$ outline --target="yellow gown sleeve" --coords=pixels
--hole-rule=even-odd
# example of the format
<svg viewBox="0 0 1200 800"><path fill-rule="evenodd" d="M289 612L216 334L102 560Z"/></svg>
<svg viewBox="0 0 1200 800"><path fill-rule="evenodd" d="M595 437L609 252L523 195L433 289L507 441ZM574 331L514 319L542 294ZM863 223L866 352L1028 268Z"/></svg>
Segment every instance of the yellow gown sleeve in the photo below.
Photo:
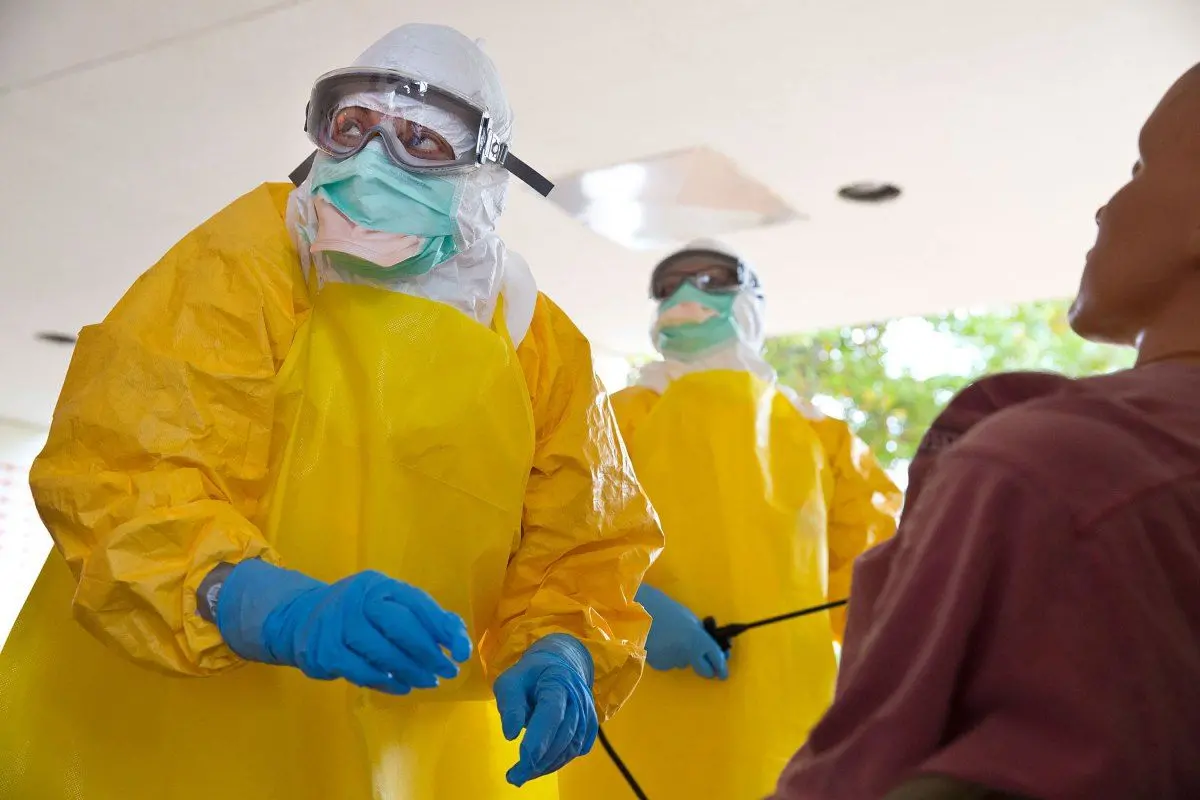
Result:
<svg viewBox="0 0 1200 800"><path fill-rule="evenodd" d="M521 543L511 559L495 625L482 652L491 675L511 666L536 640L555 632L572 634L588 648L595 665L594 694L601 719L608 719L630 695L642 674L649 617L633 599L646 571L663 546L663 535L656 516L633 473L608 398L594 371L589 343L564 314L544 296L539 296L531 326L518 350L532 399L537 439L533 468L527 489Z"/></svg>
<svg viewBox="0 0 1200 800"><path fill-rule="evenodd" d="M828 520L829 574L828 596L831 601L850 597L853 562L860 554L891 537L895 533L897 515L903 495L880 465L867 446L851 432L844 421L826 417L812 422L825 450L833 478L833 488ZM834 610L831 615L836 639L840 644L845 624L845 608Z"/></svg>
<svg viewBox="0 0 1200 800"><path fill-rule="evenodd" d="M82 330L53 419L46 446L32 468L30 480L39 513L78 582L73 601L74 617L94 636L136 662L172 674L203 675L222 671L239 663L214 626L197 615L195 594L201 580L216 563L258 557L275 560L263 536L249 521L266 480L271 433L274 376L292 340L300 298L298 261L281 217L287 186L267 184L239 199L182 240L135 284L102 323Z"/></svg>

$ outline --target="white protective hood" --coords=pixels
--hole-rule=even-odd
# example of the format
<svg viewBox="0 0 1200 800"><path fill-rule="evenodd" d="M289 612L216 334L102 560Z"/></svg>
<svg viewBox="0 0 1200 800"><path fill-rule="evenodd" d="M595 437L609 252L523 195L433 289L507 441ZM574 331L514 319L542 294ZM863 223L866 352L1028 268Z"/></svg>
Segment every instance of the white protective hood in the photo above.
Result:
<svg viewBox="0 0 1200 800"><path fill-rule="evenodd" d="M462 183L457 217L459 253L423 275L377 283L388 289L452 305L482 324L490 324L502 289L505 295L505 317L515 344L521 341L532 317L537 293L536 284L525 260L508 249L494 230L505 205L509 174L503 167L491 164L452 177ZM448 26L412 24L395 29L366 50L351 66L395 70L471 99L490 113L498 136L510 142L514 118L494 64L475 42ZM333 269L321 253L311 254L309 247L315 239L317 220L308 178L290 196L287 223L307 274L319 281L367 281Z"/></svg>

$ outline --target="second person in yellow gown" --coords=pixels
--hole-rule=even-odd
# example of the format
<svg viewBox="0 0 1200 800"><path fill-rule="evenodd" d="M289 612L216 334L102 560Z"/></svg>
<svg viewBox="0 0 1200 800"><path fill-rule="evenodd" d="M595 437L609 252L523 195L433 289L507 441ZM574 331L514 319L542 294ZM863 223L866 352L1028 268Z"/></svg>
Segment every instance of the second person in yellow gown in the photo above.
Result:
<svg viewBox="0 0 1200 800"><path fill-rule="evenodd" d="M843 619L842 611L822 612L753 630L735 639L727 656L703 627L702 619L712 616L718 625L750 622L848 597L852 561L865 550L891 536L901 494L860 440L839 420L824 417L783 386L762 357L764 301L758 278L747 264L716 242L698 242L665 259L654 271L651 294L659 304L652 335L664 359L643 368L636 385L614 395L613 405L637 475L660 515L668 545L637 596L654 618L647 647L649 667L630 702L603 730L637 782L652 800L755 800L769 794L781 769L832 700L836 671L835 645ZM610 759L599 748L559 774L560 800L616 800L635 796Z"/></svg>

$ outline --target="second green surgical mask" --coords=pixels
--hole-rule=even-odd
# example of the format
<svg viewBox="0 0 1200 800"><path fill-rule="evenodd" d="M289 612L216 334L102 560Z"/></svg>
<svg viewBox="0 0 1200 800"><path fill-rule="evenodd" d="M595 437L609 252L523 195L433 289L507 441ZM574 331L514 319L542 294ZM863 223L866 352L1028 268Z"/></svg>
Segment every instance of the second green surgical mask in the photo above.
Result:
<svg viewBox="0 0 1200 800"><path fill-rule="evenodd" d="M378 142L373 142L354 156L340 161L320 157L313 165L311 188L313 196L323 198L355 224L367 229L423 237L426 241L419 253L395 265L380 266L351 255L329 252L330 261L334 266L365 277L383 279L424 274L459 252L456 240L458 207L460 199L459 183L455 179L410 173L394 165Z"/></svg>
<svg viewBox="0 0 1200 800"><path fill-rule="evenodd" d="M738 327L734 315L734 305L737 293L711 293L702 291L689 283L685 284L659 306L659 316L684 303L697 303L714 313L703 322L685 322L677 324L658 324L655 329L657 349L666 357L693 357L736 340L738 336Z"/></svg>

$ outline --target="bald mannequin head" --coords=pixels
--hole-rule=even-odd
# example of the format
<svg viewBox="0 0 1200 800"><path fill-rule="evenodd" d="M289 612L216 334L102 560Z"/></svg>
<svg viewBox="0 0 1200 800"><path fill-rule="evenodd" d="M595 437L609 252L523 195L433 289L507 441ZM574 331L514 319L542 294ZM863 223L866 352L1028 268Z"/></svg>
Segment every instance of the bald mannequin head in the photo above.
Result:
<svg viewBox="0 0 1200 800"><path fill-rule="evenodd" d="M1098 233L1095 246L1089 254L1071 316L1072 327L1084 338L1139 347L1139 362L1181 357L1200 358L1200 65L1195 66L1171 88L1145 124L1139 140L1140 157L1130 179L1097 214Z"/></svg>

